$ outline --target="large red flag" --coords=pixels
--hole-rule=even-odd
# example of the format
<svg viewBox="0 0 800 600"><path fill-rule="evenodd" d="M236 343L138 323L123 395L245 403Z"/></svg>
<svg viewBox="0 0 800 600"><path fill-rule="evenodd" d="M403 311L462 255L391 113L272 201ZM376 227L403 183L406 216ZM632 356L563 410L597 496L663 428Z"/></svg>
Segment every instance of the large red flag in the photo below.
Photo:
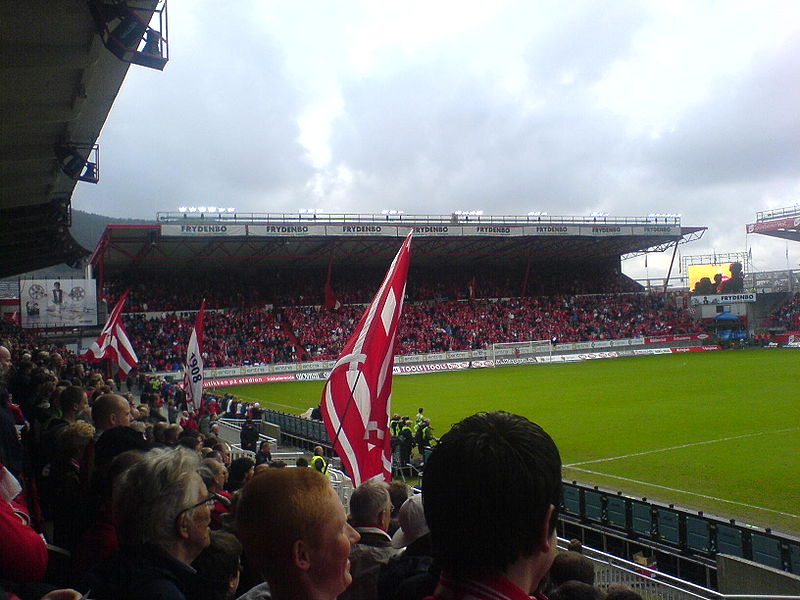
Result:
<svg viewBox="0 0 800 600"><path fill-rule="evenodd" d="M374 476L391 482L391 446L388 428L393 364L398 327L405 291L412 234L409 233L395 257L379 290L366 310L331 371L323 391L321 409L323 420L337 452L356 486Z"/></svg>
<svg viewBox="0 0 800 600"><path fill-rule="evenodd" d="M195 323L192 331L187 349L187 355L184 370L184 386L187 397L187 401L196 411L200 408L202 397L204 375L203 371L204 367L202 355L203 338L204 306L205 300L202 300L199 312L197 313Z"/></svg>
<svg viewBox="0 0 800 600"><path fill-rule="evenodd" d="M98 362L104 359L109 359L117 363L120 378L125 379L129 371L139 362L125 330L122 319L122 313L129 290L121 297L110 314L98 338L81 357L92 362Z"/></svg>
<svg viewBox="0 0 800 600"><path fill-rule="evenodd" d="M341 307L341 303L338 300L331 285L332 265L332 256L328 266L327 276L324 289L324 295L323 308L331 310L337 310Z"/></svg>

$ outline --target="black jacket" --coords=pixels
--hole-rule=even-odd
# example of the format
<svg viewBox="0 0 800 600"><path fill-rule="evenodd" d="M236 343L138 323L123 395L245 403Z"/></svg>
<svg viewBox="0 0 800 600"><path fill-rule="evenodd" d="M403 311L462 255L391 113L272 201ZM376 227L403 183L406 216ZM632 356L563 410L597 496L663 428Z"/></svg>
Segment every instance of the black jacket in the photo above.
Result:
<svg viewBox="0 0 800 600"><path fill-rule="evenodd" d="M88 577L92 598L98 600L191 600L197 597L196 589L198 578L193 568L179 561L162 549L153 545L123 547L105 561L91 570Z"/></svg>

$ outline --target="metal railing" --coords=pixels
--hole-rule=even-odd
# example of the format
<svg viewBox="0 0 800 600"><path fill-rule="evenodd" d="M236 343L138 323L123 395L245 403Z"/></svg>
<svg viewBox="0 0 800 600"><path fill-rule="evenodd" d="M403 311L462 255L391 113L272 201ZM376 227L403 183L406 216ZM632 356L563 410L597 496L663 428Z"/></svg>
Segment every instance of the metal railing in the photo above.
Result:
<svg viewBox="0 0 800 600"><path fill-rule="evenodd" d="M656 568L651 568L584 546L580 552L595 564L595 585L603 589L613 585L624 585L633 589L644 598L655 598L662 600L800 600L800 596L752 595L729 595L659 572ZM567 540L559 538L559 548L563 550L567 548Z"/></svg>
<svg viewBox="0 0 800 600"><path fill-rule="evenodd" d="M241 429L245 419L220 418L217 422L220 428L220 432L222 436L232 447L232 458L236 458L239 456L248 456L253 459L255 453L251 451L242 449L239 440ZM270 445L270 452L277 450L278 442L275 438L260 433L257 445L259 445L264 441L268 441ZM239 454L234 457L233 452L235 449Z"/></svg>
<svg viewBox="0 0 800 600"><path fill-rule="evenodd" d="M793 206L757 212L756 217L756 221L759 222L767 220L778 219L786 217L800 216L800 203Z"/></svg>
<svg viewBox="0 0 800 600"><path fill-rule="evenodd" d="M157 220L161 223L172 223L190 220L201 220L205 222L222 222L246 224L290 223L321 224L364 223L386 223L416 225L436 224L441 225L470 224L516 224L520 225L546 223L591 225L596 224L662 224L681 225L681 217L676 215L626 216L511 215L460 214L454 213L446 215L390 214L326 213L285 213L219 212L208 213L198 212L157 212Z"/></svg>

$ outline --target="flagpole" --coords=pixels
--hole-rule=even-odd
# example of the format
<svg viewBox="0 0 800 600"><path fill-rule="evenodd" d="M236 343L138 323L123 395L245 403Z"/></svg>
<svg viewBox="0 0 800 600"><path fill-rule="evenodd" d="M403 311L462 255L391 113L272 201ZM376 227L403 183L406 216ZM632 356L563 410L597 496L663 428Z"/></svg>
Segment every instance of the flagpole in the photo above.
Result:
<svg viewBox="0 0 800 600"><path fill-rule="evenodd" d="M333 448L334 448L344 425L347 413L352 403L357 385L363 374L363 371L359 370L356 380L350 389L350 393L341 417L339 420L339 426L334 438L332 441Z"/></svg>

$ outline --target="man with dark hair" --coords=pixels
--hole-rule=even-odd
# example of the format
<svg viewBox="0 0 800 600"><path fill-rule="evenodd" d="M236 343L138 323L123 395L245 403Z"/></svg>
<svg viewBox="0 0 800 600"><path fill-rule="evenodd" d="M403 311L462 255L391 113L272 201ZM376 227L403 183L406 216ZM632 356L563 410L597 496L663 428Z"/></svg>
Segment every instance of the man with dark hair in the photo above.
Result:
<svg viewBox="0 0 800 600"><path fill-rule="evenodd" d="M581 554L576 552L569 551L560 553L555 557L549 573L549 580L554 588L570 580L579 581L590 585L594 585L595 576L593 563L586 557Z"/></svg>
<svg viewBox="0 0 800 600"><path fill-rule="evenodd" d="M241 429L240 436L241 447L246 450L249 450L255 453L259 437L259 431L252 419L253 418L247 417Z"/></svg>
<svg viewBox="0 0 800 600"><path fill-rule="evenodd" d="M423 500L426 519L432 535L433 556L444 569L434 599L460 600L469 597L478 600L525 600L535 592L551 566L556 550L556 517L561 498L561 459L555 443L542 428L523 417L500 411L473 415L456 424L441 440L432 453L426 466L423 484Z"/></svg>
<svg viewBox="0 0 800 600"><path fill-rule="evenodd" d="M719 293L738 293L742 292L744 288L743 267L740 262L735 262L730 264L729 268L730 274L730 278L722 282L719 289Z"/></svg>

